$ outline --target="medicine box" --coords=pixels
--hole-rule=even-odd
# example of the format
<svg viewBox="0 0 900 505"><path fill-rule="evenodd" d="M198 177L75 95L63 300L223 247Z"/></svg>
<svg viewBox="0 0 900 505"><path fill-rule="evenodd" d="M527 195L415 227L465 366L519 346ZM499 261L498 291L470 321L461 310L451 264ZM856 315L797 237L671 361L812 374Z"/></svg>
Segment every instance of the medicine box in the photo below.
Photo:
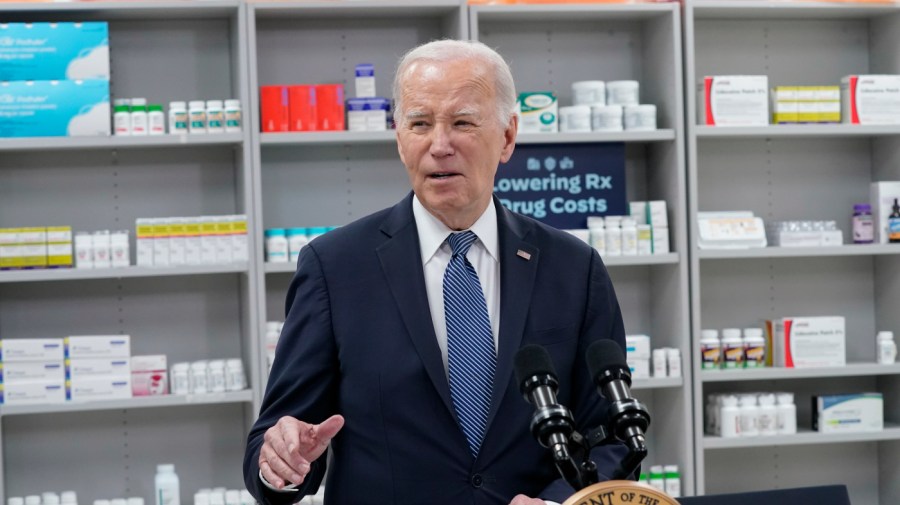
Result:
<svg viewBox="0 0 900 505"><path fill-rule="evenodd" d="M650 359L629 359L627 362L630 370L632 379L645 379L650 378Z"/></svg>
<svg viewBox="0 0 900 505"><path fill-rule="evenodd" d="M318 129L318 120L316 100L316 90L314 85L292 85L288 87L289 130L294 131L314 131ZM277 117L281 106L277 101L273 104L266 104L264 109L271 117L273 110ZM267 99L271 101L272 97ZM266 122L263 124L270 124Z"/></svg>
<svg viewBox="0 0 900 505"><path fill-rule="evenodd" d="M4 339L0 340L0 362L6 363L20 361L57 361L62 362L64 359L64 346L63 339L57 338L35 338L31 339Z"/></svg>
<svg viewBox="0 0 900 505"><path fill-rule="evenodd" d="M356 77L355 82L355 90L357 98L368 98L376 96L376 86L374 74L374 64L357 64L355 70Z"/></svg>
<svg viewBox="0 0 900 505"><path fill-rule="evenodd" d="M125 377L131 375L131 363L130 358L116 357L118 358L82 358L68 359L65 361L66 369L66 378L74 380L89 378L105 377L109 378L114 377Z"/></svg>
<svg viewBox="0 0 900 505"><path fill-rule="evenodd" d="M875 242L883 244L889 243L888 230L889 217L892 212L893 203L896 198L900 202L900 181L883 181L871 183L870 189L870 198L873 215L873 220L875 227Z"/></svg>
<svg viewBox="0 0 900 505"><path fill-rule="evenodd" d="M61 22L53 23L42 22L38 23L0 23L0 81L49 80L110 79L110 72L108 26L107 22Z"/></svg>
<svg viewBox="0 0 900 505"><path fill-rule="evenodd" d="M853 124L900 124L900 75L851 75L843 77L841 83L842 122Z"/></svg>
<svg viewBox="0 0 900 505"><path fill-rule="evenodd" d="M650 344L650 337L646 335L626 335L626 357L629 362L635 359L650 359L651 355Z"/></svg>
<svg viewBox="0 0 900 505"><path fill-rule="evenodd" d="M0 137L92 136L108 136L111 132L109 94L109 80L60 80L58 81L13 81L0 83Z"/></svg>
<svg viewBox="0 0 900 505"><path fill-rule="evenodd" d="M63 383L65 380L65 368L63 362L56 360L39 360L37 361L25 361L0 363L0 383L8 384L13 383L42 381L46 382Z"/></svg>
<svg viewBox="0 0 900 505"><path fill-rule="evenodd" d="M558 101L556 95L552 92L528 92L520 93L518 98L517 107L520 116L519 133L558 133Z"/></svg>
<svg viewBox="0 0 900 505"><path fill-rule="evenodd" d="M134 396L162 395L168 393L167 368L167 359L166 355L144 355L140 356L133 356L131 368L132 390Z"/></svg>
<svg viewBox="0 0 900 505"><path fill-rule="evenodd" d="M72 230L70 226L57 226L55 227L47 227L47 233L46 237L47 243L47 266L51 268L58 267L71 267L73 264L73 251Z"/></svg>
<svg viewBox="0 0 900 505"><path fill-rule="evenodd" d="M670 252L669 235L669 229L667 228L655 227L651 229L652 239L652 254L667 254Z"/></svg>
<svg viewBox="0 0 900 505"><path fill-rule="evenodd" d="M66 400L66 389L64 381L34 381L30 382L26 382L6 384L0 384L0 403L7 405L22 405L56 403L64 403Z"/></svg>
<svg viewBox="0 0 900 505"><path fill-rule="evenodd" d="M884 427L884 405L882 393L858 393L854 394L822 395L812 397L812 429L821 433L882 431Z"/></svg>
<svg viewBox="0 0 900 505"><path fill-rule="evenodd" d="M111 335L109 336L69 336L64 339L65 347L65 355L67 359L88 358L130 358L130 336L126 335Z"/></svg>
<svg viewBox="0 0 900 505"><path fill-rule="evenodd" d="M124 399L132 398L131 381L131 377L127 375L123 377L105 377L74 379L67 381L66 386L66 394L68 398L73 401L82 401Z"/></svg>
<svg viewBox="0 0 900 505"><path fill-rule="evenodd" d="M706 76L702 83L698 85L698 120L701 125L718 126L763 126L768 125L768 77L763 75L724 75L722 76Z"/></svg>
<svg viewBox="0 0 900 505"><path fill-rule="evenodd" d="M774 367L798 368L844 366L846 362L845 318L840 316L827 316L823 317L785 317L774 321L772 347L774 351Z"/></svg>

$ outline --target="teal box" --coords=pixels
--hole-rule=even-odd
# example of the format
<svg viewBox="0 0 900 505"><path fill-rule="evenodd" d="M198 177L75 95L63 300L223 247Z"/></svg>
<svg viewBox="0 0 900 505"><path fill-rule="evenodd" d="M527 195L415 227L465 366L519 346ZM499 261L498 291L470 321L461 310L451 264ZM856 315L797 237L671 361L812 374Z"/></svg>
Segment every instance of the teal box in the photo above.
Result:
<svg viewBox="0 0 900 505"><path fill-rule="evenodd" d="M60 22L58 23L0 23L0 81L110 79L108 24L104 22Z"/></svg>
<svg viewBox="0 0 900 505"><path fill-rule="evenodd" d="M92 136L110 136L111 124L108 80L90 80L78 81L62 80L60 81L17 81L0 83L0 137Z"/></svg>

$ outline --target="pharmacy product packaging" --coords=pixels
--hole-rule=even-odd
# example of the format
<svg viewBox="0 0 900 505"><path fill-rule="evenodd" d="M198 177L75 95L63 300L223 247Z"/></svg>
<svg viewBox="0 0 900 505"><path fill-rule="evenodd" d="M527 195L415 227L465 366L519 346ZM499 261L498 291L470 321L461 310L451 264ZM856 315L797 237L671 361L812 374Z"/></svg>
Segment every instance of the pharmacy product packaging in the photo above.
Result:
<svg viewBox="0 0 900 505"><path fill-rule="evenodd" d="M64 358L64 346L63 339L59 338L31 338L27 339L6 339L0 340L0 362L6 363L16 361L57 361L61 362Z"/></svg>
<svg viewBox="0 0 900 505"><path fill-rule="evenodd" d="M652 239L652 254L667 254L670 252L669 235L669 229L666 227L655 227L651 229Z"/></svg>
<svg viewBox="0 0 900 505"><path fill-rule="evenodd" d="M900 75L850 75L842 78L841 83L842 122L846 123L867 125L880 124L900 124Z"/></svg>
<svg viewBox="0 0 900 505"><path fill-rule="evenodd" d="M167 359L166 355L140 355L131 357L131 370L132 390L133 396L140 396L163 395L168 394L167 365Z"/></svg>
<svg viewBox="0 0 900 505"><path fill-rule="evenodd" d="M102 336L69 336L64 339L65 347L65 355L67 359L90 358L130 358L130 336L126 335L104 335Z"/></svg>
<svg viewBox="0 0 900 505"><path fill-rule="evenodd" d="M772 120L772 124L789 124L798 122L798 117L797 86L777 86L771 90Z"/></svg>
<svg viewBox="0 0 900 505"><path fill-rule="evenodd" d="M28 382L37 382L42 381L46 382L61 383L65 382L65 370L63 362L58 360L40 360L36 361L16 361L0 363L0 383L6 384Z"/></svg>
<svg viewBox="0 0 900 505"><path fill-rule="evenodd" d="M628 358L627 363L631 373L632 379L647 379L651 377L650 372L650 359L632 359Z"/></svg>
<svg viewBox="0 0 900 505"><path fill-rule="evenodd" d="M518 98L517 107L520 117L518 133L558 133L558 101L556 95L552 92L546 92L528 92L520 93Z"/></svg>
<svg viewBox="0 0 900 505"><path fill-rule="evenodd" d="M289 131L290 122L289 87L276 85L260 86L260 99L261 131L265 133Z"/></svg>
<svg viewBox="0 0 900 505"><path fill-rule="evenodd" d="M884 425L884 403L882 393L858 393L854 394L821 395L812 397L812 429L821 433L834 433L883 431Z"/></svg>
<svg viewBox="0 0 900 505"><path fill-rule="evenodd" d="M342 131L346 129L345 124L345 109L344 88L342 84L321 84L315 86L318 124L318 130L325 131Z"/></svg>
<svg viewBox="0 0 900 505"><path fill-rule="evenodd" d="M841 316L826 316L824 317L788 317L767 321L767 328L771 328L771 349L774 353L773 365L777 367L800 368L842 366L846 365L846 347L845 318Z"/></svg>
<svg viewBox="0 0 900 505"><path fill-rule="evenodd" d="M117 377L110 377L104 376L79 379L72 379L66 382L66 394L68 399L74 401L85 401L102 400L125 399L132 397L131 382L131 376Z"/></svg>
<svg viewBox="0 0 900 505"><path fill-rule="evenodd" d="M896 198L900 202L900 181L882 181L871 183L870 190L870 198L875 228L875 243L879 243L884 244L889 243L888 231L889 217L892 212L893 203Z"/></svg>
<svg viewBox="0 0 900 505"><path fill-rule="evenodd" d="M110 79L108 27L107 22L40 22L36 23L0 23L0 81Z"/></svg>
<svg viewBox="0 0 900 505"><path fill-rule="evenodd" d="M761 218L754 216L752 211L724 211L720 212L698 212L698 248L703 249L738 249L761 248L766 247L767 241L764 222Z"/></svg>
<svg viewBox="0 0 900 505"><path fill-rule="evenodd" d="M626 335L626 357L629 362L636 359L650 359L651 355L650 344L650 337L646 335Z"/></svg>
<svg viewBox="0 0 900 505"><path fill-rule="evenodd" d="M55 227L47 227L46 231L47 251L47 266L51 268L66 267L73 267L73 241L72 228L69 226L57 226Z"/></svg>
<svg viewBox="0 0 900 505"><path fill-rule="evenodd" d="M59 81L13 81L0 83L0 137L92 136L107 136L111 135L110 93L108 80L61 80Z"/></svg>
<svg viewBox="0 0 900 505"><path fill-rule="evenodd" d="M64 381L32 381L28 382L5 384L0 384L0 403L7 405L26 405L56 403L64 403L66 400L66 387Z"/></svg>
<svg viewBox="0 0 900 505"><path fill-rule="evenodd" d="M130 375L131 371L131 362L129 357L115 357L113 358L83 358L67 359L65 363L66 369L66 378L73 380L104 377L109 378L122 378Z"/></svg>
<svg viewBox="0 0 900 505"><path fill-rule="evenodd" d="M816 92L816 101L818 108L818 123L840 123L842 118L841 113L841 91L840 86L818 86Z"/></svg>
<svg viewBox="0 0 900 505"><path fill-rule="evenodd" d="M768 76L756 75L731 75L729 76L705 76L702 84L698 84L698 121L701 125L718 126L763 126L768 125Z"/></svg>
<svg viewBox="0 0 900 505"><path fill-rule="evenodd" d="M316 87L313 85L292 85L288 87L289 115L289 127L290 131L316 131L318 128L318 124L316 94Z"/></svg>
<svg viewBox="0 0 900 505"><path fill-rule="evenodd" d="M355 68L355 73L356 77L355 82L355 92L357 98L370 98L376 96L376 87L374 71L374 64L358 64Z"/></svg>

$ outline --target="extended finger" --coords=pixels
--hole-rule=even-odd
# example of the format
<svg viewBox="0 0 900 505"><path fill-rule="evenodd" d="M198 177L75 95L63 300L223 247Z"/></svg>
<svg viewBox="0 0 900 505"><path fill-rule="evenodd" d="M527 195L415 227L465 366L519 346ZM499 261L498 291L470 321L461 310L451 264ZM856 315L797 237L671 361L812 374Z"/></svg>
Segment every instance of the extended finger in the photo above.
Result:
<svg viewBox="0 0 900 505"><path fill-rule="evenodd" d="M290 422L287 421L278 423L282 447L278 454L286 461L290 462L294 469L304 475L309 471L310 463L314 458L310 458L301 451L301 447L300 438L302 430L310 428L312 426L298 421Z"/></svg>

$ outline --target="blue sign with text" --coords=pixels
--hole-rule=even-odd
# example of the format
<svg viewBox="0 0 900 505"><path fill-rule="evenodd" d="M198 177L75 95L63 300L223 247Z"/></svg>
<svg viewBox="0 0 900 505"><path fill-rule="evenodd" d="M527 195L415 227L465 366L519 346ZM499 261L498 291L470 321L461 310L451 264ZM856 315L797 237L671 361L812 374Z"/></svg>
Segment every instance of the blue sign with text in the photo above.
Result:
<svg viewBox="0 0 900 505"><path fill-rule="evenodd" d="M583 144L561 143L547 144L517 145L513 155L508 163L500 165L495 180L494 193L505 207L560 229L586 229L586 217L601 215L628 215L625 178L625 143L599 143Z"/></svg>

